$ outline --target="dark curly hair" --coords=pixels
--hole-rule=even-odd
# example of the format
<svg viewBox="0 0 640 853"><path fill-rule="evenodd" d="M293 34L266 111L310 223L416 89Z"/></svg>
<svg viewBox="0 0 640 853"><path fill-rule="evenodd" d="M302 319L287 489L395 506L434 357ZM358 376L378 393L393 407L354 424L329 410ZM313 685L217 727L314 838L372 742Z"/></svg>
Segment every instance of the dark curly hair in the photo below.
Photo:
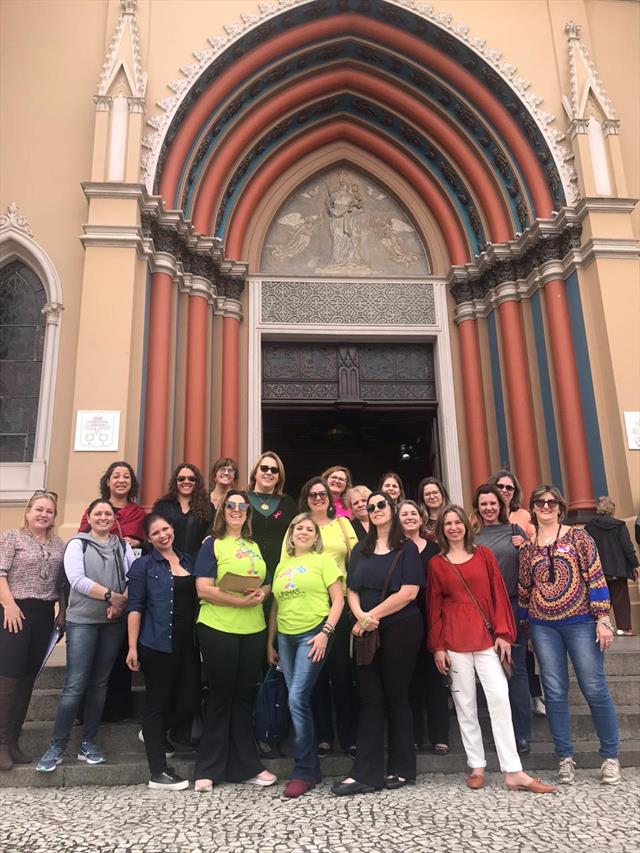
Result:
<svg viewBox="0 0 640 853"><path fill-rule="evenodd" d="M210 521L211 515L211 506L208 492L206 489L202 475L197 466L187 463L180 463L174 470L170 478L166 494L159 498L156 502L156 504L162 501L178 501L177 477L180 471L185 468L191 471L196 479L190 502L190 508L199 519L203 521Z"/></svg>
<svg viewBox="0 0 640 853"><path fill-rule="evenodd" d="M113 473L116 468L121 467L128 469L131 479L131 488L127 496L127 501L132 502L138 497L139 491L139 483L133 468L127 461L117 461L111 463L100 479L99 484L99 491L102 498L108 501L111 495L108 482Z"/></svg>

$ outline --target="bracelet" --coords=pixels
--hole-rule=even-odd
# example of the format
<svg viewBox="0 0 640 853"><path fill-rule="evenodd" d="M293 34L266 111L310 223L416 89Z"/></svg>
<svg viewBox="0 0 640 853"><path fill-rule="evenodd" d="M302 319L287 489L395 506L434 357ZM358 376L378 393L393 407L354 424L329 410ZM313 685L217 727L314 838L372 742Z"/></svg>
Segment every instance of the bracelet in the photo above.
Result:
<svg viewBox="0 0 640 853"><path fill-rule="evenodd" d="M369 621L369 616L366 616L366 614L362 620L361 619L360 625L363 629L367 625L370 620Z"/></svg>
<svg viewBox="0 0 640 853"><path fill-rule="evenodd" d="M332 635L335 631L335 626L328 622L326 622L323 628L323 630L328 630Z"/></svg>
<svg viewBox="0 0 640 853"><path fill-rule="evenodd" d="M614 631L613 627L610 622L606 619L599 619L598 618L597 623L603 625L613 633L614 633Z"/></svg>
<svg viewBox="0 0 640 853"><path fill-rule="evenodd" d="M321 630L321 634L325 635L328 639L331 636L332 632L330 631L325 630L326 626Z"/></svg>

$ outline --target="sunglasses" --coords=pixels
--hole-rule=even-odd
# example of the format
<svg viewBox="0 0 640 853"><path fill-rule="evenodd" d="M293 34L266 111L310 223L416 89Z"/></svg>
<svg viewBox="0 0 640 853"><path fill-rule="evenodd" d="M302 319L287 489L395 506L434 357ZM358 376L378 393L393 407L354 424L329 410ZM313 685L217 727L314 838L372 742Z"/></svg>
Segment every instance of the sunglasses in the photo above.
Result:
<svg viewBox="0 0 640 853"><path fill-rule="evenodd" d="M187 475L189 476L179 476L176 478L178 483L185 483L183 482L195 483L196 481L196 477L191 475Z"/></svg>
<svg viewBox="0 0 640 853"><path fill-rule="evenodd" d="M274 475L279 474L279 468L276 466L271 466L260 464L258 469L263 473L270 473Z"/></svg>
<svg viewBox="0 0 640 853"><path fill-rule="evenodd" d="M501 491L513 492L515 491L515 487L511 484L498 484L497 483L496 488Z"/></svg>
<svg viewBox="0 0 640 853"><path fill-rule="evenodd" d="M321 490L323 491L311 492L308 494L308 498L313 501L327 498L328 494L326 490Z"/></svg>
<svg viewBox="0 0 640 853"><path fill-rule="evenodd" d="M235 511L238 510L242 512L246 512L249 508L250 504L245 502L241 502L225 501L225 508L231 511Z"/></svg>
<svg viewBox="0 0 640 853"><path fill-rule="evenodd" d="M534 506L540 509L544 508L546 506L551 509L556 508L559 504L559 500L552 498L550 499L537 499L533 501Z"/></svg>
<svg viewBox="0 0 640 853"><path fill-rule="evenodd" d="M379 502L373 503L368 504L366 508L368 513L371 514L375 509L381 510L385 508L388 504L388 500L380 500Z"/></svg>
<svg viewBox="0 0 640 853"><path fill-rule="evenodd" d="M57 502L58 498L58 494L54 491L38 489L39 490L35 490L32 497L43 496L52 499Z"/></svg>

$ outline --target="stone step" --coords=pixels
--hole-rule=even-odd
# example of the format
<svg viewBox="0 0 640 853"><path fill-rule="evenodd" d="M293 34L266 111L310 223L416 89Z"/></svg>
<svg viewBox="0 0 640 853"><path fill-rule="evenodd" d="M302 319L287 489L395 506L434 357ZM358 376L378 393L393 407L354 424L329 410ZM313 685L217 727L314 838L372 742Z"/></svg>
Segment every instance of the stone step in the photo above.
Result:
<svg viewBox="0 0 640 853"><path fill-rule="evenodd" d="M148 780L148 769L144 756L138 753L109 754L107 764L93 766L77 761L75 752L70 749L63 764L50 774L38 773L33 765L16 766L10 771L0 772L0 787L68 787L84 785L96 785L105 786L146 784ZM464 754L461 748L454 748L448 756L438 756L420 753L417 757L418 774L430 773L463 774L468 771ZM531 754L523 757L523 767L533 775L540 775L552 781L557 763L557 758L550 744L533 744ZM325 779L347 776L351 767L351 759L341 755L331 755L320 762ZM578 745L575 757L579 769L599 767L601 760L596 743L586 742ZM636 766L640 765L640 740L630 740L621 745L620 759L622 767ZM189 779L193 779L194 755L178 754L170 762L177 772ZM265 761L266 766L283 781L288 778L292 768L291 758L277 758ZM487 749L488 772L499 770L495 753Z"/></svg>
<svg viewBox="0 0 640 853"><path fill-rule="evenodd" d="M608 677L607 681L611 695L616 706L621 706L628 705L640 707L640 675L617 675ZM572 680L570 683L569 696L569 703L573 705L587 704L576 681Z"/></svg>

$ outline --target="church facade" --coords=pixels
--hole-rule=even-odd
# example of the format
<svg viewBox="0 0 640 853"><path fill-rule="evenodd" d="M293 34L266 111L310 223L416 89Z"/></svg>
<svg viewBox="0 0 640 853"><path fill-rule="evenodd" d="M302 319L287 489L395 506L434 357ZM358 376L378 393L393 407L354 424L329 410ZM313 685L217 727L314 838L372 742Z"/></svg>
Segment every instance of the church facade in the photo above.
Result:
<svg viewBox="0 0 640 853"><path fill-rule="evenodd" d="M58 492L61 533L71 534L108 464L126 458L138 471L145 506L161 494L174 465L186 460L206 472L219 455L239 459L242 481L263 446L282 454L294 494L301 481L334 463L346 464L372 486L385 469L400 470L410 486L427 473L441 476L454 499L467 502L474 487L499 467L512 467L527 493L540 482L554 482L566 494L574 520L591 515L597 495L611 494L620 517L635 517L640 505L640 287L638 259L640 168L640 7L611 0L525 0L520 3L400 0L100 0L89 3L34 0L25 4L3 2L2 98L4 106L0 208L0 508L3 528L17 523L24 500L38 487Z"/></svg>

